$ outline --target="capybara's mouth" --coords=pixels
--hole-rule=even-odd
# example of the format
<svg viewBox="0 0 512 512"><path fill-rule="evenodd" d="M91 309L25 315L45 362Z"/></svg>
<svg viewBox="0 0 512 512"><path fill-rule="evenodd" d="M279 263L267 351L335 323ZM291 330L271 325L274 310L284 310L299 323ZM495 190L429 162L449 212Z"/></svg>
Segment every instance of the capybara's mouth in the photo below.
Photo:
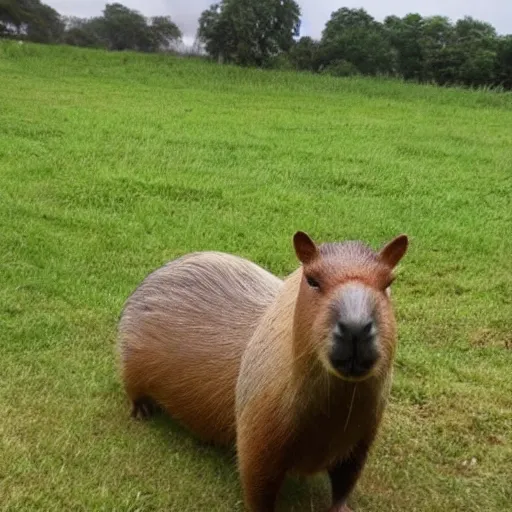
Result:
<svg viewBox="0 0 512 512"><path fill-rule="evenodd" d="M373 376L376 365L376 361L365 363L359 362L353 359L343 360L345 361L337 360L333 360L331 357L329 364L329 371L335 376L343 380L351 382L361 382Z"/></svg>

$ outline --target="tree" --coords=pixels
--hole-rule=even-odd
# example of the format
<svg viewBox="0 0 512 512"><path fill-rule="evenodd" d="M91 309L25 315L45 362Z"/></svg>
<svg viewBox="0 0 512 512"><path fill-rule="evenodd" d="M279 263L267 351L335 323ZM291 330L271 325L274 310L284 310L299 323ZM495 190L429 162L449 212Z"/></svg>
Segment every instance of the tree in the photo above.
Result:
<svg viewBox="0 0 512 512"><path fill-rule="evenodd" d="M454 25L445 17L435 16L423 19L419 14L409 14L401 19L395 16L390 16L385 19L385 25L395 52L397 72L406 79L427 80L442 84L482 85L494 82L495 65L498 39L494 28L488 24L466 16Z"/></svg>
<svg viewBox="0 0 512 512"><path fill-rule="evenodd" d="M495 66L495 83L507 89L512 89L512 35L507 35L498 39Z"/></svg>
<svg viewBox="0 0 512 512"><path fill-rule="evenodd" d="M102 47L112 50L131 50L149 52L154 52L169 48L173 42L181 39L181 31L169 16L152 17L149 21L141 14L120 4L107 4L103 12L103 16L89 19L71 18L66 18L66 31L63 38L65 43L79 46Z"/></svg>
<svg viewBox="0 0 512 512"><path fill-rule="evenodd" d="M31 21L27 24L27 39L34 42L45 43L59 42L62 36L64 29L64 25L58 12L49 6L41 3L37 1L37 6Z"/></svg>
<svg viewBox="0 0 512 512"><path fill-rule="evenodd" d="M453 26L446 17L434 16L424 20L421 42L424 56L424 76L440 84L460 84L477 86L493 82L498 42L496 31L490 24L467 17L460 20Z"/></svg>
<svg viewBox="0 0 512 512"><path fill-rule="evenodd" d="M6 36L21 36L25 34L28 22L32 19L36 3L31 0L0 0L0 33Z"/></svg>
<svg viewBox="0 0 512 512"><path fill-rule="evenodd" d="M169 49L174 42L179 41L182 37L181 29L173 22L169 16L159 16L151 18L151 24L149 28L152 40L152 45L155 50L164 49Z"/></svg>
<svg viewBox="0 0 512 512"><path fill-rule="evenodd" d="M454 28L455 36L455 46L458 58L457 82L467 85L483 85L494 81L495 66L498 43L496 30L490 24L476 20L470 17L466 17L457 21Z"/></svg>
<svg viewBox="0 0 512 512"><path fill-rule="evenodd" d="M424 19L421 42L424 57L423 64L423 76L425 80L433 81L439 84L457 83L457 67L460 63L460 58L455 50L455 36L454 29L448 18L443 16L432 16Z"/></svg>
<svg viewBox="0 0 512 512"><path fill-rule="evenodd" d="M202 12L199 19L199 25L196 38L200 43L204 43L206 51L208 54L222 61L225 55L230 55L234 53L234 47L229 48L229 38L226 30L228 24L225 16L221 16L223 7L219 4L212 4L209 8Z"/></svg>
<svg viewBox="0 0 512 512"><path fill-rule="evenodd" d="M301 38L290 49L290 61L297 70L318 71L319 65L319 50L320 46L319 42L314 40L310 37L306 36Z"/></svg>
<svg viewBox="0 0 512 512"><path fill-rule="evenodd" d="M348 62L361 74L372 75L383 73L389 73L393 71L393 58L391 45L383 26L378 22L363 9L356 9L342 8L333 12L322 34L321 45L321 59L324 66L337 62Z"/></svg>
<svg viewBox="0 0 512 512"><path fill-rule="evenodd" d="M397 74L408 80L423 81L424 55L421 40L423 31L424 21L420 14L408 14L402 18L395 16L388 16L384 21L384 25L394 52L394 57Z"/></svg>
<svg viewBox="0 0 512 512"><path fill-rule="evenodd" d="M64 25L58 12L49 6L40 2L40 0L0 0L0 34L13 37L22 37L34 42L47 43L58 42L64 29Z"/></svg>
<svg viewBox="0 0 512 512"><path fill-rule="evenodd" d="M114 50L132 50L147 51L151 44L151 38L146 21L143 15L118 3L106 4L103 14L103 27L105 39L108 41L109 49Z"/></svg>
<svg viewBox="0 0 512 512"><path fill-rule="evenodd" d="M64 18L65 26L65 31L63 37L63 42L70 45L85 47L107 48L108 44L104 36L103 17L98 17L86 19L74 17L68 17Z"/></svg>
<svg viewBox="0 0 512 512"><path fill-rule="evenodd" d="M249 65L262 66L272 57L282 52L286 52L293 46L294 36L299 35L300 21L300 8L294 0L222 0L219 4L214 4L202 13L199 22L198 37L201 42L205 44L206 50L211 56L221 61L233 62L242 65Z"/></svg>

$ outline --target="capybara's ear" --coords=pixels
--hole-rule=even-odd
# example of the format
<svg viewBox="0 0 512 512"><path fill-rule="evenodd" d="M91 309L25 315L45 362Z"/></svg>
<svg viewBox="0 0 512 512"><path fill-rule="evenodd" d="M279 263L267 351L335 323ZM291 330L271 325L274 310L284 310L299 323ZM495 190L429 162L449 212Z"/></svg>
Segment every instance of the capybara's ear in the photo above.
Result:
<svg viewBox="0 0 512 512"><path fill-rule="evenodd" d="M391 268L394 268L400 261L405 254L407 250L408 246L408 237L404 234L398 236L391 241L382 248L379 252L379 258L387 265Z"/></svg>
<svg viewBox="0 0 512 512"><path fill-rule="evenodd" d="M293 242L296 254L298 258L303 264L307 264L311 262L318 257L319 253L318 248L313 240L309 236L309 235L301 231L297 231L293 238Z"/></svg>

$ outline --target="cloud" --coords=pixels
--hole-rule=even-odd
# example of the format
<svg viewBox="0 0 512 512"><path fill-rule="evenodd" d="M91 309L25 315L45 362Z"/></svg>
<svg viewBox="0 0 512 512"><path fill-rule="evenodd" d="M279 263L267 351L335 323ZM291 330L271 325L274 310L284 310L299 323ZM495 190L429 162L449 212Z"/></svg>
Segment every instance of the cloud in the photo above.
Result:
<svg viewBox="0 0 512 512"><path fill-rule="evenodd" d="M301 7L303 20L301 34L319 37L332 12L342 7L358 8L362 7L381 22L387 14L402 16L411 12L417 12L425 16L438 14L447 16L454 21L467 15L492 24L502 34L512 34L512 0L489 0L485 3L480 0L431 0L427 3L423 0L390 0L386 2L379 0L297 0ZM138 10L146 16L163 15L170 15L179 26L189 41L193 40L197 27L197 22L201 12L214 2L210 0L119 0L123 5ZM105 6L106 0L45 0L61 14L87 17L99 15Z"/></svg>

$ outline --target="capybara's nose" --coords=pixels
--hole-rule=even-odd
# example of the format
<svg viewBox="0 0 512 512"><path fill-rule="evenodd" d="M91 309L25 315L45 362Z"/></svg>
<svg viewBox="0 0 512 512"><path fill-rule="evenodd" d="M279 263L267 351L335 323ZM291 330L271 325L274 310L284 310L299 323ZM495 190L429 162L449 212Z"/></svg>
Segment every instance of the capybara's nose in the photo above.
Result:
<svg viewBox="0 0 512 512"><path fill-rule="evenodd" d="M362 377L370 371L378 360L379 354L376 342L376 329L373 321L361 323L353 322L352 323L338 322L337 327L335 331L333 347L330 356L330 361L334 369L341 374L350 377Z"/></svg>

